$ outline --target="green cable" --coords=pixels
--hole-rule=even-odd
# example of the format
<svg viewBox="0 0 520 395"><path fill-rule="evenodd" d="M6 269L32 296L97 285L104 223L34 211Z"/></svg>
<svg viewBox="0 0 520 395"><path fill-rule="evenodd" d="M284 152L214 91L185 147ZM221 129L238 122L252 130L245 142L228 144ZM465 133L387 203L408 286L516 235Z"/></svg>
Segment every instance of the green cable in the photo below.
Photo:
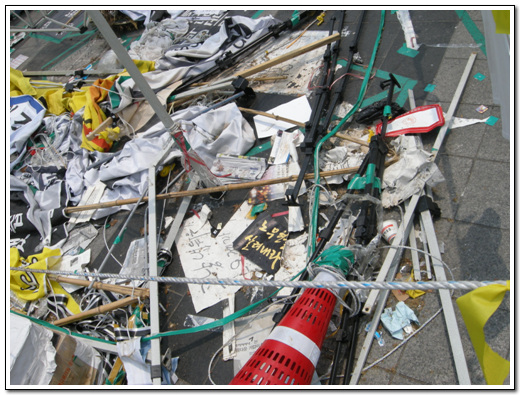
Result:
<svg viewBox="0 0 520 395"><path fill-rule="evenodd" d="M275 291L267 297L261 300L234 313L210 323L205 324L195 327L184 329L160 333L142 338L142 341L146 341L162 337L194 333L209 329L212 329L217 327L222 326L235 320L241 317L255 308L266 301L277 293L282 289L280 288ZM302 270L290 279L293 280L298 277L303 273L305 269Z"/></svg>
<svg viewBox="0 0 520 395"><path fill-rule="evenodd" d="M92 340L107 344L116 345L116 343L108 340L97 338L90 336L71 331L61 327L52 324L46 321L42 320L23 314L17 312L12 310L10 310L11 313L27 318L32 321L45 327L73 336Z"/></svg>
<svg viewBox="0 0 520 395"><path fill-rule="evenodd" d="M195 327L155 334L142 338L141 341L146 341L158 338L170 336L195 333L225 325L241 317L269 299L281 290L281 288L275 291L267 297L230 315L217 320L213 322ZM46 327L74 336L97 341L108 344L116 345L116 343L114 342L85 335L62 328L45 321L29 316L11 310L11 313L16 314L29 319L34 322ZM291 278L292 281L303 273L304 269Z"/></svg>
<svg viewBox="0 0 520 395"><path fill-rule="evenodd" d="M385 11L382 9L378 35L376 39L371 59L365 75L357 101L353 107L339 123L336 127L319 141L315 149L314 160L315 175L314 182L316 185L320 185L319 164L319 152L324 142L337 133L340 127L357 111L361 104L367 88L370 77L381 38L384 25ZM308 258L310 258L314 252L316 241L316 233L318 216L319 202L319 188L315 188L314 195L314 203L312 209L312 214L309 226Z"/></svg>

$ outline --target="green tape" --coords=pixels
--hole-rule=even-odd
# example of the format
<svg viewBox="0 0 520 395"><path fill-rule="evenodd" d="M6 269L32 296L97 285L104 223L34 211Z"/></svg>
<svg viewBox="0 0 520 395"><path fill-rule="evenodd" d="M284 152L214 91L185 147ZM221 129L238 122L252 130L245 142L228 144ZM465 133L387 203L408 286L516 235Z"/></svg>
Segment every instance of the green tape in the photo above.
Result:
<svg viewBox="0 0 520 395"><path fill-rule="evenodd" d="M124 229L122 233L116 237L116 238L113 243L114 245L119 244L122 240L124 236L124 234L126 231L126 229Z"/></svg>
<svg viewBox="0 0 520 395"><path fill-rule="evenodd" d="M57 63L59 58L70 52L70 54L71 54L80 49L91 37L95 32L96 31L92 31L88 33L85 33L86 37L84 39L72 46L68 49L47 63L42 67L42 70L44 70L48 67L50 67L52 63L56 62Z"/></svg>
<svg viewBox="0 0 520 395"><path fill-rule="evenodd" d="M436 85L432 84L428 84L425 88L424 91L429 92L433 92L434 88L435 90Z"/></svg>
<svg viewBox="0 0 520 395"><path fill-rule="evenodd" d="M344 275L347 276L351 267L353 267L355 260L354 253L346 247L339 245L335 245L322 252L314 262L316 264L319 266L330 266L341 270Z"/></svg>
<svg viewBox="0 0 520 395"><path fill-rule="evenodd" d="M483 81L486 77L486 76L480 73L478 73L474 75L474 78L480 81Z"/></svg>
<svg viewBox="0 0 520 395"><path fill-rule="evenodd" d="M478 28L467 12L462 10L455 11L472 37L476 43L480 45L480 48L486 57L487 55L485 41L485 37Z"/></svg>
<svg viewBox="0 0 520 395"><path fill-rule="evenodd" d="M257 11L251 18L254 19L256 19L260 17L260 16L264 11L262 10Z"/></svg>
<svg viewBox="0 0 520 395"><path fill-rule="evenodd" d="M499 118L492 116L490 116L486 121L485 123L492 126L496 124L496 123L499 119Z"/></svg>
<svg viewBox="0 0 520 395"><path fill-rule="evenodd" d="M263 212L267 208L267 204L265 203L260 204L252 207L254 208L251 209L251 216L254 217L259 213Z"/></svg>
<svg viewBox="0 0 520 395"><path fill-rule="evenodd" d="M419 52L416 50L408 48L404 42L402 46L397 52L400 54L413 58L418 55Z"/></svg>
<svg viewBox="0 0 520 395"><path fill-rule="evenodd" d="M107 344L116 345L116 343L111 341L106 340L85 335L65 329L61 327L52 324L46 321L22 314L12 310L9 312L28 319L35 323L53 330L57 331L73 336L80 338L88 339L96 341Z"/></svg>
<svg viewBox="0 0 520 395"><path fill-rule="evenodd" d="M249 151L244 155L246 156L253 156L257 154L268 150L272 148L272 144L269 140L269 142L267 142L258 146L254 147Z"/></svg>

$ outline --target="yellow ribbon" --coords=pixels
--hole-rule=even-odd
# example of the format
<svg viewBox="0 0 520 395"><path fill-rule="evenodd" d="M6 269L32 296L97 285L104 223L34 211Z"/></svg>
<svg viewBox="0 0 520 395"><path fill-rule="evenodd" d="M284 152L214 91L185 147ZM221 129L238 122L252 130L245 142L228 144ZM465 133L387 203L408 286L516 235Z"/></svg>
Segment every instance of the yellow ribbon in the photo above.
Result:
<svg viewBox="0 0 520 395"><path fill-rule="evenodd" d="M502 385L509 374L510 370L510 362L491 349L485 340L484 327L486 323L500 305L506 292L510 290L510 282L507 280L507 285L493 284L484 287L478 288L458 298L457 302L481 367L487 384L494 385Z"/></svg>

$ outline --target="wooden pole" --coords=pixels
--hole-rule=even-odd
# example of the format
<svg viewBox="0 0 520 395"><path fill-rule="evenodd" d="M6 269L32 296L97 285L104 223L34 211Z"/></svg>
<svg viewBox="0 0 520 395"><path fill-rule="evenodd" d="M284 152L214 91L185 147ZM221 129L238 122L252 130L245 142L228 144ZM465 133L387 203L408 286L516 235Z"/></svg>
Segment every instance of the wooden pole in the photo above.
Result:
<svg viewBox="0 0 520 395"><path fill-rule="evenodd" d="M369 147L369 143L368 142L351 136L339 133L336 133L335 136L336 137L349 141L365 146Z"/></svg>
<svg viewBox="0 0 520 395"><path fill-rule="evenodd" d="M129 296L121 300L97 307L71 316L56 320L52 322L53 325L60 326L64 325L91 317L99 314L103 314L113 310L127 306L138 302L139 298Z"/></svg>
<svg viewBox="0 0 520 395"><path fill-rule="evenodd" d="M280 178L225 185L215 187L205 188L160 194L156 196L156 200L172 199L181 197L202 195L233 190L250 189L256 187L297 181L298 175ZM129 199L124 199L108 202L65 208L64 211L67 214L78 212L124 205L137 203L140 198L133 198ZM355 173L360 167L352 167L347 168L320 172L320 177L327 177L337 175L348 174ZM315 174L309 173L305 175L304 179L313 179ZM394 158L385 163L386 166L395 163L396 159ZM145 202L148 198L144 197L140 201Z"/></svg>
<svg viewBox="0 0 520 395"><path fill-rule="evenodd" d="M274 119L278 121L281 121L293 124L300 127L305 127L305 123L303 123L293 120L276 115L265 112L250 109L241 107L238 107L240 111L263 116Z"/></svg>
<svg viewBox="0 0 520 395"><path fill-rule="evenodd" d="M248 69L241 71L235 72L235 77L241 77L245 78L258 73L272 67L306 53L321 47L322 46L327 45L340 39L340 33L336 33L314 42L292 51Z"/></svg>
<svg viewBox="0 0 520 395"><path fill-rule="evenodd" d="M225 185L214 187L174 192L157 195L156 199L158 200L171 199L180 197L202 195L233 190L248 189L261 186L278 184L280 183L293 182L297 180L297 175L280 178ZM130 199L124 199L108 202L65 208L64 212L67 214L77 212L90 210L124 205L137 203L140 198L132 198ZM320 172L321 177L326 177L334 175L353 173L358 170L358 166L349 168ZM310 179L314 178L314 173L310 173L305 175L305 179ZM140 201L144 202L148 200L148 197L143 197Z"/></svg>
<svg viewBox="0 0 520 395"><path fill-rule="evenodd" d="M136 287L134 289L133 287L110 284L94 281L94 282L86 280L73 278L62 276L50 276L51 280L64 283L87 287L91 286L91 287L96 289L100 289L125 295L129 295L139 297L149 297L149 289Z"/></svg>

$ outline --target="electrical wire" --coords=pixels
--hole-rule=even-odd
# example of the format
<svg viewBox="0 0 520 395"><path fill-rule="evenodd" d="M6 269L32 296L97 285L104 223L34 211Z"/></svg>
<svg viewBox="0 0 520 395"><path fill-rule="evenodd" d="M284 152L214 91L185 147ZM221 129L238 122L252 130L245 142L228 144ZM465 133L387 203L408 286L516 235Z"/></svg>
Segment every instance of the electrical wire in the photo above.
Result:
<svg viewBox="0 0 520 395"><path fill-rule="evenodd" d="M114 256L109 247L108 244L106 237L106 228L109 217L110 216L107 216L103 227L103 237L105 246L109 254L120 266L121 267L123 267L123 264Z"/></svg>

